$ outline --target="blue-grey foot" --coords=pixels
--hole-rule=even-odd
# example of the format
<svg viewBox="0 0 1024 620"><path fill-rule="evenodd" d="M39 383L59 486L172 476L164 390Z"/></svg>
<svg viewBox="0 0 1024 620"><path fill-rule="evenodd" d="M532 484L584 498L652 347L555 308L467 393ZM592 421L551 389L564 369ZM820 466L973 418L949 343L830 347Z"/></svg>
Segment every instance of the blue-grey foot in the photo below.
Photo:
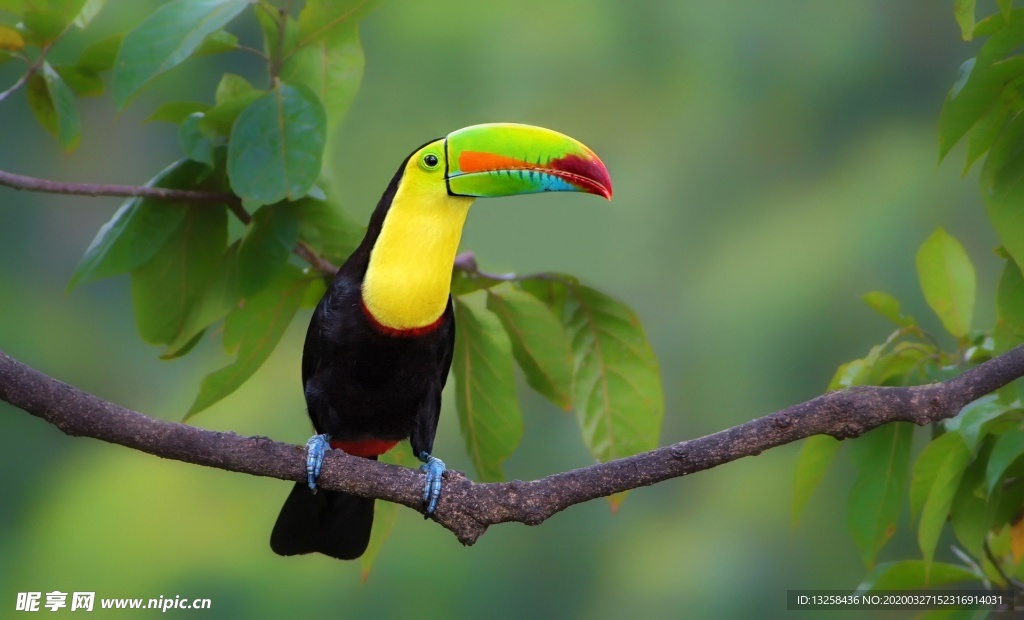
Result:
<svg viewBox="0 0 1024 620"><path fill-rule="evenodd" d="M423 463L419 470L426 472L426 481L423 495L424 503L427 506L426 513L430 514L434 512L441 491L442 481L442 474L447 470L444 462L424 451L419 454L419 458Z"/></svg>
<svg viewBox="0 0 1024 620"><path fill-rule="evenodd" d="M326 434L319 434L312 437L306 442L307 454L306 468L309 488L315 493L316 491L316 481L320 474L324 457L329 447L330 436Z"/></svg>

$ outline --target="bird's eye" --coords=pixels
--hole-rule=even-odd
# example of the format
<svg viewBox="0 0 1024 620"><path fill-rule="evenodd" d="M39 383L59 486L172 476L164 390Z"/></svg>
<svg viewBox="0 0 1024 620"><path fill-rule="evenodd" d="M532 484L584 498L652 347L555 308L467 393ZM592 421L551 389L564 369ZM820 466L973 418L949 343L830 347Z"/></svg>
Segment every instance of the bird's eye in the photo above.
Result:
<svg viewBox="0 0 1024 620"><path fill-rule="evenodd" d="M436 167L439 163L439 159L436 155L432 153L428 153L423 157L422 161L424 165L427 169L432 169Z"/></svg>

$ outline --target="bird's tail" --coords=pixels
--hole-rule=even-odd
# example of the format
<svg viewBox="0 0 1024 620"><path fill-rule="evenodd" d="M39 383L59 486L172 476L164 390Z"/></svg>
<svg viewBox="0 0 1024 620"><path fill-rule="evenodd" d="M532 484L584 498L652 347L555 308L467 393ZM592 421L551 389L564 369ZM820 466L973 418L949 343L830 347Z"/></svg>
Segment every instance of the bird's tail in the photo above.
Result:
<svg viewBox="0 0 1024 620"><path fill-rule="evenodd" d="M314 494L304 482L295 485L284 504L271 534L270 545L275 553L285 556L317 552L339 559L354 559L360 557L366 549L369 541L373 519L374 500L345 493L319 490Z"/></svg>

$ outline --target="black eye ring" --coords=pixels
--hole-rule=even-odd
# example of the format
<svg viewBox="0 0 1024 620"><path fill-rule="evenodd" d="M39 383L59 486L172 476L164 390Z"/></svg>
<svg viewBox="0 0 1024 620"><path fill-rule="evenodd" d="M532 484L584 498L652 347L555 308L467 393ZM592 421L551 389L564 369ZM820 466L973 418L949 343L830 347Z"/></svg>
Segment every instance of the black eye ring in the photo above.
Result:
<svg viewBox="0 0 1024 620"><path fill-rule="evenodd" d="M433 168L437 166L439 162L438 157L432 153L427 153L423 158L423 163L429 168Z"/></svg>

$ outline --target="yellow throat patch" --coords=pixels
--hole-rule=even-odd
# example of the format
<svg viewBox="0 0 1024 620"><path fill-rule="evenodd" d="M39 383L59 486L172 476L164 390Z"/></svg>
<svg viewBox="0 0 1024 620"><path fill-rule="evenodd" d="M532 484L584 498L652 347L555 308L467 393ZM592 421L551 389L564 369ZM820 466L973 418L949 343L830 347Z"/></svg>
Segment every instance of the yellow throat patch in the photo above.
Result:
<svg viewBox="0 0 1024 620"><path fill-rule="evenodd" d="M423 327L434 323L444 312L450 292L452 269L467 214L474 198L449 195L445 186L443 165L429 170L424 168L421 155L429 149L444 157L439 141L426 146L410 158L391 205L385 217L380 234L371 251L369 263L362 286L363 301L372 316L382 325L401 330Z"/></svg>

